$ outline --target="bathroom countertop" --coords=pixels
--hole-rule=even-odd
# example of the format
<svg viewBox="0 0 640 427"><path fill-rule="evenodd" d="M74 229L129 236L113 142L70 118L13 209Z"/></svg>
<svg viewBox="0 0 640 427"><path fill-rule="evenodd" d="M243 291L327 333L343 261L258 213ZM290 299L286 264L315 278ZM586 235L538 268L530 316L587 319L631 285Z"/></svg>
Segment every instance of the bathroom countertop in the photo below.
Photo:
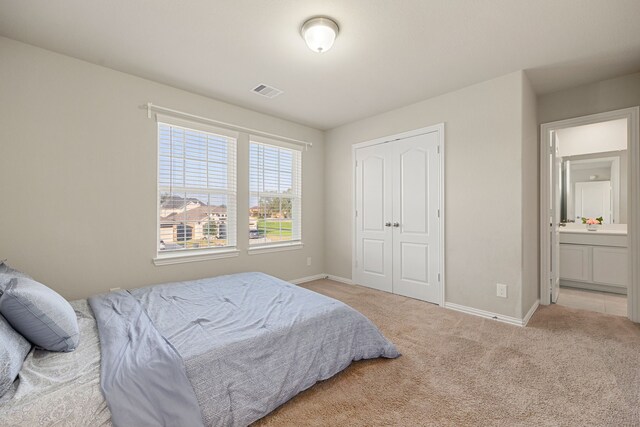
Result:
<svg viewBox="0 0 640 427"><path fill-rule="evenodd" d="M609 235L627 235L627 231L626 228L601 228L595 231L591 231L587 230L586 225L581 227L560 227L559 231L562 233L588 234Z"/></svg>

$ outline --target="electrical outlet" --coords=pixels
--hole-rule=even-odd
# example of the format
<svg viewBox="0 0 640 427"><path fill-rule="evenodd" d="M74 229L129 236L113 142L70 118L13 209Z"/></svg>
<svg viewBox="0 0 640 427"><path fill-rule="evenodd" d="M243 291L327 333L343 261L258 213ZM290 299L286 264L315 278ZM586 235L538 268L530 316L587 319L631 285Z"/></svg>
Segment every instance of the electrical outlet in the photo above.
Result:
<svg viewBox="0 0 640 427"><path fill-rule="evenodd" d="M497 286L496 294L498 297L507 298L507 285L498 283Z"/></svg>
<svg viewBox="0 0 640 427"><path fill-rule="evenodd" d="M312 264L312 259L311 257L307 257L307 266L311 266Z"/></svg>

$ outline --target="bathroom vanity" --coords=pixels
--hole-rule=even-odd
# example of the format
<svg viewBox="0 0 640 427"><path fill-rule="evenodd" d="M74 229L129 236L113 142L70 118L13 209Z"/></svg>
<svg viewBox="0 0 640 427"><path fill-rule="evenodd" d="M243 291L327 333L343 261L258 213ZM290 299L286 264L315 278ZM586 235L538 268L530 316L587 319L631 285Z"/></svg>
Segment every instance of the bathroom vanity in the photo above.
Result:
<svg viewBox="0 0 640 427"><path fill-rule="evenodd" d="M628 267L627 244L627 231L626 224L604 224L596 231L588 231L584 224L568 224L560 229L560 248L559 252L560 260L560 285L623 294L627 294Z"/></svg>

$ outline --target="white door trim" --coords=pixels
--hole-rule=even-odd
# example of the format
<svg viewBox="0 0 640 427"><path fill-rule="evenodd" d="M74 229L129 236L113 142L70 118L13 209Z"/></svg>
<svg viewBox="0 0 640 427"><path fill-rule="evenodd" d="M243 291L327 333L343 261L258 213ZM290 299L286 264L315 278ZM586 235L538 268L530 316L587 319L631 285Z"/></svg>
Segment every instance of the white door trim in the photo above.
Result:
<svg viewBox="0 0 640 427"><path fill-rule="evenodd" d="M446 298L445 251L445 140L445 123L440 123L434 125L387 136L374 139L358 143L352 145L352 256L352 279L356 277L356 213L357 202L356 201L356 149L363 148L369 146L391 142L397 140L425 134L433 132L438 132L439 138L439 191L440 233L439 242L440 246L439 267L441 288L441 297L440 306L444 306Z"/></svg>
<svg viewBox="0 0 640 427"><path fill-rule="evenodd" d="M544 305L550 304L550 250L549 227L550 193L548 149L550 142L550 131L555 130L619 119L627 119L628 129L628 226L629 277L628 286L628 318L635 322L640 322L640 151L639 128L640 107L628 108L569 119L542 124L540 128L540 276L540 303Z"/></svg>

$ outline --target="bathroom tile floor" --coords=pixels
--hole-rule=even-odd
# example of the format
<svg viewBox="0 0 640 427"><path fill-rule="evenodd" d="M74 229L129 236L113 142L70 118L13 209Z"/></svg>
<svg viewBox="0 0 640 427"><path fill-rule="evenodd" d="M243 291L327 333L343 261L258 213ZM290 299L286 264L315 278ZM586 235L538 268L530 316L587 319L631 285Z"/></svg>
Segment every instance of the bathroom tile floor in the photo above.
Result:
<svg viewBox="0 0 640 427"><path fill-rule="evenodd" d="M565 287L561 287L559 293L557 304L571 308L580 309L621 316L627 316L627 299L626 295L622 295L611 293L587 290Z"/></svg>

